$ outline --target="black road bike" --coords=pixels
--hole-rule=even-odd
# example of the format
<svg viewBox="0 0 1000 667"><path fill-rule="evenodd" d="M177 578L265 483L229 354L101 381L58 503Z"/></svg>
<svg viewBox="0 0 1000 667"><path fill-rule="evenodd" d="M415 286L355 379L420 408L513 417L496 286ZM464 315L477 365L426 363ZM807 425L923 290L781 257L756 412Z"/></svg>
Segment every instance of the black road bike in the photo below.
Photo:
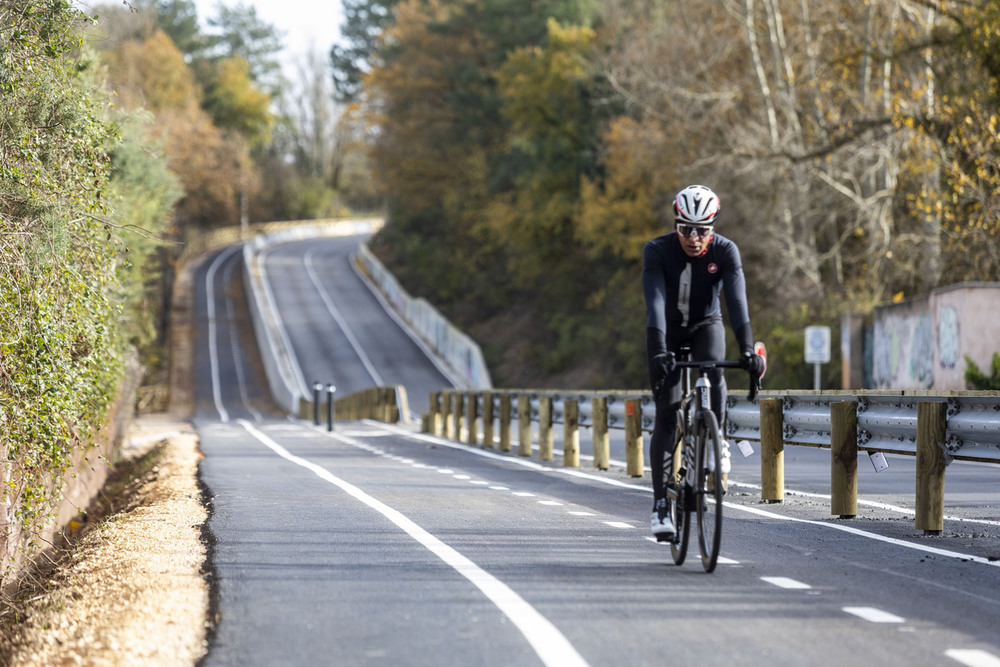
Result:
<svg viewBox="0 0 1000 667"><path fill-rule="evenodd" d="M711 408L710 383L707 373L713 368L744 368L738 361L690 361L690 346L682 346L679 357L668 358L668 369L681 368L682 399L678 411L673 476L668 475L667 494L671 501L671 516L676 530L670 543L673 560L678 566L684 563L687 552L692 514L697 518L699 544L703 568L710 574L716 568L721 540L723 500L725 480L722 471L720 424ZM750 401L754 399L759 388L759 381L751 376ZM698 371L698 377L692 386L693 371Z"/></svg>

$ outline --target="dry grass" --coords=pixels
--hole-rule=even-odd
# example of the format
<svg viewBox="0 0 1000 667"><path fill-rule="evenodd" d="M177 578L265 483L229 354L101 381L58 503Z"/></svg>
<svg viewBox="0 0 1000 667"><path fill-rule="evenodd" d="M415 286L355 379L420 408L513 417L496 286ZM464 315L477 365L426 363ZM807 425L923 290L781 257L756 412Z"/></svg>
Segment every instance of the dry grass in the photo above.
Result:
<svg viewBox="0 0 1000 667"><path fill-rule="evenodd" d="M148 416L139 420L132 429L132 458L118 466L100 501L88 511L88 519L53 557L53 566L35 573L0 614L0 664L25 665L192 665L206 653L209 592L202 570L207 558L201 531L208 517L197 485L198 441L188 425Z"/></svg>

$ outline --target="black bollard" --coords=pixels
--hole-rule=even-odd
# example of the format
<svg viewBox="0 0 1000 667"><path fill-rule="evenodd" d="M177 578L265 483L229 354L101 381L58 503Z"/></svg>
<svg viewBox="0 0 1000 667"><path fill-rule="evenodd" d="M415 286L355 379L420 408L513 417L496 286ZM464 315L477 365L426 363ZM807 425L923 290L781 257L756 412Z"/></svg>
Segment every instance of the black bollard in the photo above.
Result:
<svg viewBox="0 0 1000 667"><path fill-rule="evenodd" d="M314 425L319 425L320 423L319 411L320 399L320 393L323 388L323 384L316 380L313 385L313 389Z"/></svg>
<svg viewBox="0 0 1000 667"><path fill-rule="evenodd" d="M326 389L327 391L327 418L328 426L327 430L332 432L334 429L334 396L336 389L334 385L328 384Z"/></svg>

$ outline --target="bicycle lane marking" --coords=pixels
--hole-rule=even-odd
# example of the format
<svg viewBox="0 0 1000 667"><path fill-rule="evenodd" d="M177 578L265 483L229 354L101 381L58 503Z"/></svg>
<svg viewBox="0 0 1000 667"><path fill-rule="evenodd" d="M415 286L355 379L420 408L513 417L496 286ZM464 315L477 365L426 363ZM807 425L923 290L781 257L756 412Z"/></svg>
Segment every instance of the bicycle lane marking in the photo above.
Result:
<svg viewBox="0 0 1000 667"><path fill-rule="evenodd" d="M806 524L829 529L836 530L902 547L955 559L967 560L995 567L1000 567L1000 561L991 561L986 558L909 542L895 538L880 535L848 526L826 523L819 521L781 515L757 508L725 502L724 507L749 513L768 518Z"/></svg>
<svg viewBox="0 0 1000 667"><path fill-rule="evenodd" d="M652 494L651 488L647 485L638 485L602 477L574 469L551 467L526 459L517 458L453 442L440 437L411 431L385 423L367 420L362 420L366 425L411 439L428 442L482 457L494 459L521 466L529 469L591 480L599 483ZM769 518L807 524L822 528L841 531L857 536L940 556L975 562L995 567L1000 567L1000 561L991 561L986 558L919 544L880 535L853 527L782 515L757 508L729 502L723 502L724 507Z"/></svg>
<svg viewBox="0 0 1000 667"><path fill-rule="evenodd" d="M513 622L545 665L573 667L586 667L588 664L561 632L549 621L508 586L482 569L472 561L422 528L404 515L318 465L293 454L245 420L239 420L240 425L252 436L281 457L308 470L384 516L473 584ZM337 434L331 434L334 438L353 446L352 438Z"/></svg>

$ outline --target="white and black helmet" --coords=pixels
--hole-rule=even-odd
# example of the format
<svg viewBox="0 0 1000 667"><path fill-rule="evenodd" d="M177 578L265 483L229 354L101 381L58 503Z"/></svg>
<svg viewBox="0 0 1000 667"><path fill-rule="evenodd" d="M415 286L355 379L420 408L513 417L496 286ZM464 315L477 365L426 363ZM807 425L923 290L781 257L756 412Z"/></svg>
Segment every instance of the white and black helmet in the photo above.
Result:
<svg viewBox="0 0 1000 667"><path fill-rule="evenodd" d="M701 185L691 185L680 191L674 199L674 207L675 221L681 224L700 225L705 226L714 224L722 206L719 197L708 187Z"/></svg>

